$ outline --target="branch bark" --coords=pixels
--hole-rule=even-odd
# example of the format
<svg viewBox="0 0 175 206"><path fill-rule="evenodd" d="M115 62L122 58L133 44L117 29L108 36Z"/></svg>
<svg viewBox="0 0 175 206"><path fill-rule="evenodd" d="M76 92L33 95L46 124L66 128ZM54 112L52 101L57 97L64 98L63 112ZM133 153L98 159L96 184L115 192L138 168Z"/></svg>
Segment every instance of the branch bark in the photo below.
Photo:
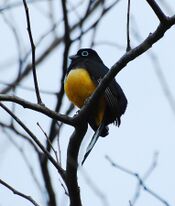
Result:
<svg viewBox="0 0 175 206"><path fill-rule="evenodd" d="M147 2L155 13L158 18L160 22L164 23L165 22L166 23L168 19L167 18L167 17L156 2L155 0L146 0Z"/></svg>
<svg viewBox="0 0 175 206"><path fill-rule="evenodd" d="M50 109L45 106L33 103L32 103L21 98L16 96L12 96L3 94L0 94L0 101L4 101L17 103L19 105L23 106L24 108L31 109L31 110L39 112L51 118L69 125L74 126L74 123L72 118L65 115L59 114Z"/></svg>
<svg viewBox="0 0 175 206"><path fill-rule="evenodd" d="M24 194L25 193L20 192L11 186L1 179L0 180L0 184L4 185L4 186L10 190L15 194L19 196L24 198L25 199L29 201L35 206L39 206L39 205L33 198L29 196Z"/></svg>
<svg viewBox="0 0 175 206"><path fill-rule="evenodd" d="M88 126L86 121L82 121L82 122L79 126L75 128L75 130L70 139L67 152L67 156L66 175L66 184L68 189L70 200L70 206L82 206L80 195L80 190L78 184L77 176L78 162L78 155L81 143L86 133Z"/></svg>

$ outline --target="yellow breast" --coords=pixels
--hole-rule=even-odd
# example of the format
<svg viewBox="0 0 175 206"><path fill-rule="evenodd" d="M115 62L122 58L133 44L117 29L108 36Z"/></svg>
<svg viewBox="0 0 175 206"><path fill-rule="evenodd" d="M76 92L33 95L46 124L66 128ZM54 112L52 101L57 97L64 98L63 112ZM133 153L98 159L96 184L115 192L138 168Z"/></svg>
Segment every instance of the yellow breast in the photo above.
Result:
<svg viewBox="0 0 175 206"><path fill-rule="evenodd" d="M94 91L96 87L95 83L94 83L89 74L86 70L82 68L77 68L79 69L72 69L68 74L65 81L64 87L66 94L71 102L78 107L81 108L84 104L87 98L91 96L91 95ZM96 115L95 120L97 125L99 125L102 121L104 116L105 106L106 106L105 103L104 97L101 97L97 105L96 110Z"/></svg>
<svg viewBox="0 0 175 206"><path fill-rule="evenodd" d="M86 70L82 68L77 68L79 69L72 69L68 74L65 82L64 87L66 94L70 100L72 102L77 106L80 108L84 105L85 100L92 94L96 87L96 86L91 78L89 74Z"/></svg>

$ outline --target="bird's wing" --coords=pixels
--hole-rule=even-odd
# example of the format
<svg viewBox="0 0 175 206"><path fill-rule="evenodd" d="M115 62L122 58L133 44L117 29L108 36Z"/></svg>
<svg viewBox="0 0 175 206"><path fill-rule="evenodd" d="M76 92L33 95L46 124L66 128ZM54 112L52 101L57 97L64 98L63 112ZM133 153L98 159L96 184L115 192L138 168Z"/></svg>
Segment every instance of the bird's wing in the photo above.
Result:
<svg viewBox="0 0 175 206"><path fill-rule="evenodd" d="M117 80L113 79L105 91L105 97L107 104L111 111L115 113L114 116L118 116L119 117L125 112L127 104L127 100L123 91L120 86L116 81ZM97 85L99 84L99 83L107 73L109 70L102 62L98 62L89 60L85 62L85 66L92 77Z"/></svg>

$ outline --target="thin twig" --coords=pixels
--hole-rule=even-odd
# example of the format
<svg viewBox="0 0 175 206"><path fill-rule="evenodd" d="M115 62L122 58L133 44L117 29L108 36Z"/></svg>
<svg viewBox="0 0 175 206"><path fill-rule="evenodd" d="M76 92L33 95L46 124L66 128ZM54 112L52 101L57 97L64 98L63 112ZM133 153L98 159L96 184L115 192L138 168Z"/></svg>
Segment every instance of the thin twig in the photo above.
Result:
<svg viewBox="0 0 175 206"><path fill-rule="evenodd" d="M67 195L69 197L68 191L67 190L64 184L64 182L63 184L59 178L59 181L65 193L65 195Z"/></svg>
<svg viewBox="0 0 175 206"><path fill-rule="evenodd" d="M1 127L9 130L16 134L17 136L22 138L27 141L28 141L28 142L37 154L41 153L40 152L40 151L33 141L34 140L32 140L28 137L22 133L17 130L14 125L11 125L0 122L0 125Z"/></svg>
<svg viewBox="0 0 175 206"><path fill-rule="evenodd" d="M36 65L37 65L43 62L43 60L53 52L58 46L58 45L62 43L64 39L64 33L63 35L57 38L53 39L53 40L38 57L36 60ZM10 85L2 90L1 93L3 94L7 93L20 82L25 78L26 78L31 71L32 67L33 66L29 63L24 69L20 76L20 77L14 79ZM96 1L89 13L85 16L70 27L70 34L76 30L79 26L79 24L88 20L91 15L99 8L100 1Z"/></svg>
<svg viewBox="0 0 175 206"><path fill-rule="evenodd" d="M101 13L97 19L87 28L86 29L81 31L79 35L72 40L74 42L81 39L82 36L96 27L100 22L103 17L113 8L114 8L115 5L121 1L119 0L117 0L111 3L111 4L106 7L104 7Z"/></svg>
<svg viewBox="0 0 175 206"><path fill-rule="evenodd" d="M28 168L31 175L33 179L33 181L36 185L41 193L43 193L43 190L37 178L33 168L29 161L29 160L26 155L24 151L23 147L19 146L12 137L9 132L8 133L4 127L3 130L5 134L6 132L6 135L10 141L20 153L23 159L26 164L27 168Z"/></svg>
<svg viewBox="0 0 175 206"><path fill-rule="evenodd" d="M128 0L127 13L127 46L126 50L127 52L131 50L130 39L130 0Z"/></svg>
<svg viewBox="0 0 175 206"><path fill-rule="evenodd" d="M64 36L63 41L64 39L64 51L62 65L62 69L61 84L59 92L57 96L57 102L54 111L58 113L59 112L62 105L62 102L64 94L64 81L66 73L67 67L67 63L69 51L70 47L72 42L70 38L70 34L71 32L68 18L67 3L67 1L66 0L62 0L61 2L62 4L62 8L64 28ZM56 127L57 121L53 120L51 124L50 129L49 136L50 142L53 142L57 134L57 130ZM49 144L47 144L47 149L49 152L51 148Z"/></svg>
<svg viewBox="0 0 175 206"><path fill-rule="evenodd" d="M59 158L60 165L62 165L62 157L61 152L60 139L60 134L61 128L63 124L64 123L59 123L57 122L56 124L58 128L57 131L57 139L56 137L57 142L58 152L59 156L58 154Z"/></svg>
<svg viewBox="0 0 175 206"><path fill-rule="evenodd" d="M106 155L106 158L113 167L118 169L136 178L139 184L142 188L142 189L146 191L155 198L161 202L165 205L168 206L170 206L170 204L159 195L155 192L149 188L148 188L144 182L144 181L140 176L139 174L132 171L113 162L108 155L107 157Z"/></svg>
<svg viewBox="0 0 175 206"><path fill-rule="evenodd" d="M44 147L40 141L38 139L27 127L19 118L8 109L5 105L0 102L0 107L2 107L8 114L12 116L17 123L26 131L29 136L30 134L30 136L38 146L44 153L47 156L50 161L56 168L63 179L64 181L65 179L65 171L60 167L55 160L50 154Z"/></svg>
<svg viewBox="0 0 175 206"><path fill-rule="evenodd" d="M40 205L30 196L23 194L25 193L20 192L13 187L11 186L1 179L0 180L0 184L4 185L4 186L10 190L15 194L19 196L24 198L25 199L29 201L30 201L33 205L38 206Z"/></svg>
<svg viewBox="0 0 175 206"><path fill-rule="evenodd" d="M40 125L38 121L37 124L45 136L47 140L47 141L49 144L51 148L54 153L58 164L60 164L58 158L57 152L52 145L52 143L51 143L49 138L45 131L43 129Z"/></svg>
<svg viewBox="0 0 175 206"><path fill-rule="evenodd" d="M39 88L37 78L36 71L35 56L35 45L33 39L31 28L30 21L29 10L27 5L26 0L23 0L24 7L25 9L27 24L27 29L29 37L32 50L32 67L34 82L36 94L37 100L39 105L43 104L40 96Z"/></svg>
<svg viewBox="0 0 175 206"><path fill-rule="evenodd" d="M158 152L155 152L153 158L153 159L150 166L143 176L142 179L144 181L144 183L147 179L151 174L155 168L157 164ZM137 189L136 187L134 198L133 196L131 203L132 201L132 205L134 205L136 202L140 194L142 187L140 184L140 182L138 182Z"/></svg>

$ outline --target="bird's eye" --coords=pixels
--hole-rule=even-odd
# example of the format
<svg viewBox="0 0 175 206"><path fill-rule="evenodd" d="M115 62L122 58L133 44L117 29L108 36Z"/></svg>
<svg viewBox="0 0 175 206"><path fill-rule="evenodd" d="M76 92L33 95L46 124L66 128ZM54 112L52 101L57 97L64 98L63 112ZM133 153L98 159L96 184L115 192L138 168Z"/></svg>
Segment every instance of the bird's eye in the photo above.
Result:
<svg viewBox="0 0 175 206"><path fill-rule="evenodd" d="M88 51L82 51L81 55L85 57L89 55Z"/></svg>

